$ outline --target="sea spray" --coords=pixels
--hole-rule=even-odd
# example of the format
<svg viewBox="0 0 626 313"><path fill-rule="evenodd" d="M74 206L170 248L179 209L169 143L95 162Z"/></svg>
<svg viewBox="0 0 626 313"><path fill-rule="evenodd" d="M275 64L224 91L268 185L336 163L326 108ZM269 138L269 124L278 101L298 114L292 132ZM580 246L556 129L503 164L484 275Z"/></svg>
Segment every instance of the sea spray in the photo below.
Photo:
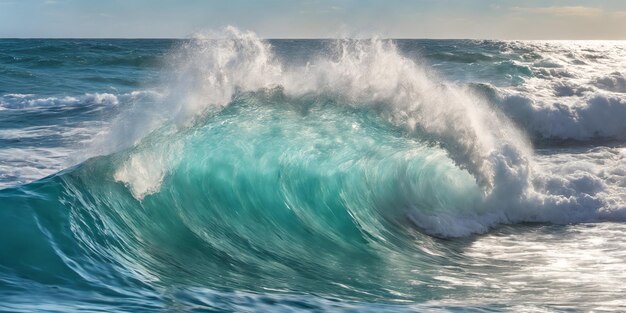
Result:
<svg viewBox="0 0 626 313"><path fill-rule="evenodd" d="M244 33L229 27L225 32L225 39L195 39L183 45L172 57L173 83L166 101L158 108L142 108L158 115L161 121L170 121L183 128L194 127L194 122L198 117L215 115L243 94L271 92L283 95L283 100L297 106L302 102L315 102L321 99L334 99L336 104L373 111L387 123L403 129L418 138L439 145L448 151L448 155L459 167L472 173L483 190L485 200L472 210L472 222L478 229L463 227L464 231L457 231L452 224L442 223L439 214L450 216L467 208L446 208L439 211L430 209L432 215L424 216L418 208L409 216L422 228L441 235L463 235L469 232L484 231L496 222L506 222L506 217L499 213L513 208L510 198L523 199L529 187L530 163L531 153L525 138L501 113L485 104L484 100L453 85L445 83L399 53L391 41L375 39L369 40L347 40L340 42L326 55L320 55L304 66L284 66L272 53L271 46L251 33ZM142 199L146 194L158 191L158 182L147 183L151 188L145 188L146 170L144 166L132 167L127 164L123 166L124 175L116 174L116 178L130 187ZM140 162L154 167L155 179L160 181L163 175L162 162L147 162ZM141 185L135 187L131 181L133 176L143 176ZM128 162L137 162L137 156L132 156ZM132 174L133 167L141 172ZM451 220L463 220L452 216ZM136 127L145 127L143 122ZM164 114L171 118L163 119Z"/></svg>

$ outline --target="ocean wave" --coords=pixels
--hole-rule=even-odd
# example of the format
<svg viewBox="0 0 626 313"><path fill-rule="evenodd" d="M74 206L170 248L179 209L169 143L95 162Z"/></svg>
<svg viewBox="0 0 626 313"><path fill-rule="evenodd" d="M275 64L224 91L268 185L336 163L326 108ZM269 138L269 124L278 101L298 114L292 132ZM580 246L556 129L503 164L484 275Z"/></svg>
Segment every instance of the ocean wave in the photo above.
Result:
<svg viewBox="0 0 626 313"><path fill-rule="evenodd" d="M519 86L497 87L484 83L468 86L444 80L403 55L390 40L343 40L305 64L288 65L273 53L272 46L251 33L228 29L221 40L197 38L184 43L170 55L165 85L151 101L126 102L134 95L88 94L71 98L57 97L53 99L24 94L4 95L17 109L94 104L99 107L128 105L90 141L90 148L79 151L90 158L37 181L0 189L0 254L12 256L3 259L0 280L12 297L53 285L59 298L75 304L80 291L87 290L103 305L169 302L172 286L180 286L172 298L198 304L207 290L235 292L229 301L243 294L307 293L345 300L389 302L424 302L439 298L465 299L468 290L482 300L485 288L496 293L519 281L528 259L554 260L554 249L534 248L530 257L511 252L520 232L490 240L488 248L473 244L481 234L506 224L531 222L561 224L626 220L626 150L622 147L587 147L579 145L534 151L525 131L534 137L592 139L620 135L624 104L618 93L596 88L578 91L572 81L540 84L530 76ZM506 279L491 281L482 278L494 276L492 258L514 265L497 269ZM23 140L37 138L44 129L23 127ZM20 137L14 130L0 132L6 141ZM622 273L618 259L606 272ZM561 268L543 273L564 275ZM176 303L156 309L179 309ZM578 246L575 235L568 247ZM58 150L45 151L52 159ZM519 289L506 296L517 298ZM545 289L533 289L533 297ZM23 150L23 154L43 151ZM453 241L449 237L468 237Z"/></svg>
<svg viewBox="0 0 626 313"><path fill-rule="evenodd" d="M379 40L349 40L337 43L331 54L320 55L303 66L282 64L273 54L270 45L252 34L228 29L224 40L195 39L185 44L173 54L170 62L173 72L165 100L153 108L137 108L140 114L125 115L112 124L115 130L109 133L114 143L125 142L115 148L136 146L148 135L166 125L175 125L165 146L152 136L150 144L127 157L114 174L114 178L128 187L135 198L140 199L160 193L163 183L187 156L184 148L186 139L172 140L177 133L212 125L210 118L243 101L252 105L277 102L308 112L323 102L342 108L374 112L380 123L393 126L418 142L433 144L444 150L448 164L470 174L471 179L462 184L470 193L463 191L467 202L454 200L458 192L442 186L433 195L434 202L413 199L397 206L407 209L406 216L421 230L437 236L461 236L486 231L497 224L527 221L565 223L598 220L598 212L611 209L622 211L621 207L609 206L601 194L594 197L594 201L565 194L554 194L542 189L534 173L543 171L534 161L529 142L506 116L510 117L528 130L537 130L541 136L583 139L616 136L623 132L620 119L624 105L619 98L592 97L584 107L569 106L554 114L548 109L541 111L531 100L513 95L503 97L499 108L494 109L489 102L464 88L446 82L400 54L391 41ZM579 219L569 217L572 210L585 210ZM418 195L434 192L417 189L404 193ZM280 131L280 121L266 123ZM250 138L251 148L264 138ZM299 149L287 146L283 148L299 155ZM565 121L572 116L576 116L568 126ZM453 179L447 179L450 186L456 186ZM358 159L360 155L353 153L350 157ZM118 127L114 125L132 125L132 127Z"/></svg>

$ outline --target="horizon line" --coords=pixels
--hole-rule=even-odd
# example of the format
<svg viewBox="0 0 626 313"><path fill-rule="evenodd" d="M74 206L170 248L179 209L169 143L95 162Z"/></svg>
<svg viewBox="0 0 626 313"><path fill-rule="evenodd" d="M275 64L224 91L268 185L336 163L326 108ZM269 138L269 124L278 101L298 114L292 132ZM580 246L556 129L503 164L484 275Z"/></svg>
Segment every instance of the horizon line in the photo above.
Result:
<svg viewBox="0 0 626 313"><path fill-rule="evenodd" d="M626 38L622 39L545 39L511 39L467 37L469 38L437 37L400 37L396 38L390 37L381 38L379 39L388 40L467 40L500 41L626 41ZM0 37L0 40L190 40L195 38L189 37L40 37L34 36L36 37ZM258 37L262 40L337 40L348 39L365 40L377 37L273 37ZM228 39L216 37L217 38L203 38L208 40L217 39Z"/></svg>

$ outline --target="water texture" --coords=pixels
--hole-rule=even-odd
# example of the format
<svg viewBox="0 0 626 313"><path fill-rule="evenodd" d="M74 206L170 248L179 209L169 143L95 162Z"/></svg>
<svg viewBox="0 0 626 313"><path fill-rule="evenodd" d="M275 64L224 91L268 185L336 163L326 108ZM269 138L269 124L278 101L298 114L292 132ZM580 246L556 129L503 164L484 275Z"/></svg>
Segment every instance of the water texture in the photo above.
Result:
<svg viewBox="0 0 626 313"><path fill-rule="evenodd" d="M443 40L260 40L256 35L229 27L217 36L177 40L0 40L0 312L290 311L541 311L613 311L625 309L626 277L626 96L626 45L622 42L547 42Z"/></svg>

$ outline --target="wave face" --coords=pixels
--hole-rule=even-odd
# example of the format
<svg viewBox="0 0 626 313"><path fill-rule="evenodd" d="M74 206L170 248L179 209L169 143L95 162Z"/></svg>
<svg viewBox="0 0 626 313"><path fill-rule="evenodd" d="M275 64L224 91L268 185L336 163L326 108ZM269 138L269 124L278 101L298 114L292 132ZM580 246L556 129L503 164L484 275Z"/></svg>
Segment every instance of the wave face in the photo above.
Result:
<svg viewBox="0 0 626 313"><path fill-rule="evenodd" d="M619 117L623 115L622 74L616 72L591 80L585 92L564 88L571 77L557 71L561 61L539 55L561 55L554 47L512 42L465 42L461 52L448 42L420 42L420 58L411 57L415 42L380 40L287 41L276 45L230 27L216 39L198 38L177 43L160 62L165 64L159 88L142 90L92 91L73 96L40 96L19 91L2 95L0 115L17 126L24 116L44 115L49 125L1 129L2 139L23 138L27 142L6 148L29 155L29 139L39 143L44 132L54 129L61 138L75 138L72 144L57 138L48 150L64 156L81 151L72 161L47 166L49 176L27 184L29 173L16 171L19 180L7 176L5 189L0 190L0 295L5 300L0 309L12 311L36 310L54 304L50 310L136 311L189 310L417 310L502 309L547 310L562 308L617 309L626 271L618 238L626 232L622 223L626 218L624 148L604 143L623 140ZM110 47L112 56L89 66L120 67L154 65L118 57L124 50L119 43ZM550 102L545 94L525 91L547 85L537 81L556 78L554 99L572 99L570 106ZM591 56L563 55L586 67ZM567 278L578 274L593 291ZM471 64L482 64L482 72L465 71ZM583 304L576 295L586 290L591 293ZM71 113L78 117L72 124L60 120ZM580 253L564 253L560 251L585 251L590 258L579 258ZM466 83L451 82L474 72ZM551 277L550 290L546 293L544 277ZM36 294L39 305L30 301L26 294ZM621 47L605 48L619 55Z"/></svg>

